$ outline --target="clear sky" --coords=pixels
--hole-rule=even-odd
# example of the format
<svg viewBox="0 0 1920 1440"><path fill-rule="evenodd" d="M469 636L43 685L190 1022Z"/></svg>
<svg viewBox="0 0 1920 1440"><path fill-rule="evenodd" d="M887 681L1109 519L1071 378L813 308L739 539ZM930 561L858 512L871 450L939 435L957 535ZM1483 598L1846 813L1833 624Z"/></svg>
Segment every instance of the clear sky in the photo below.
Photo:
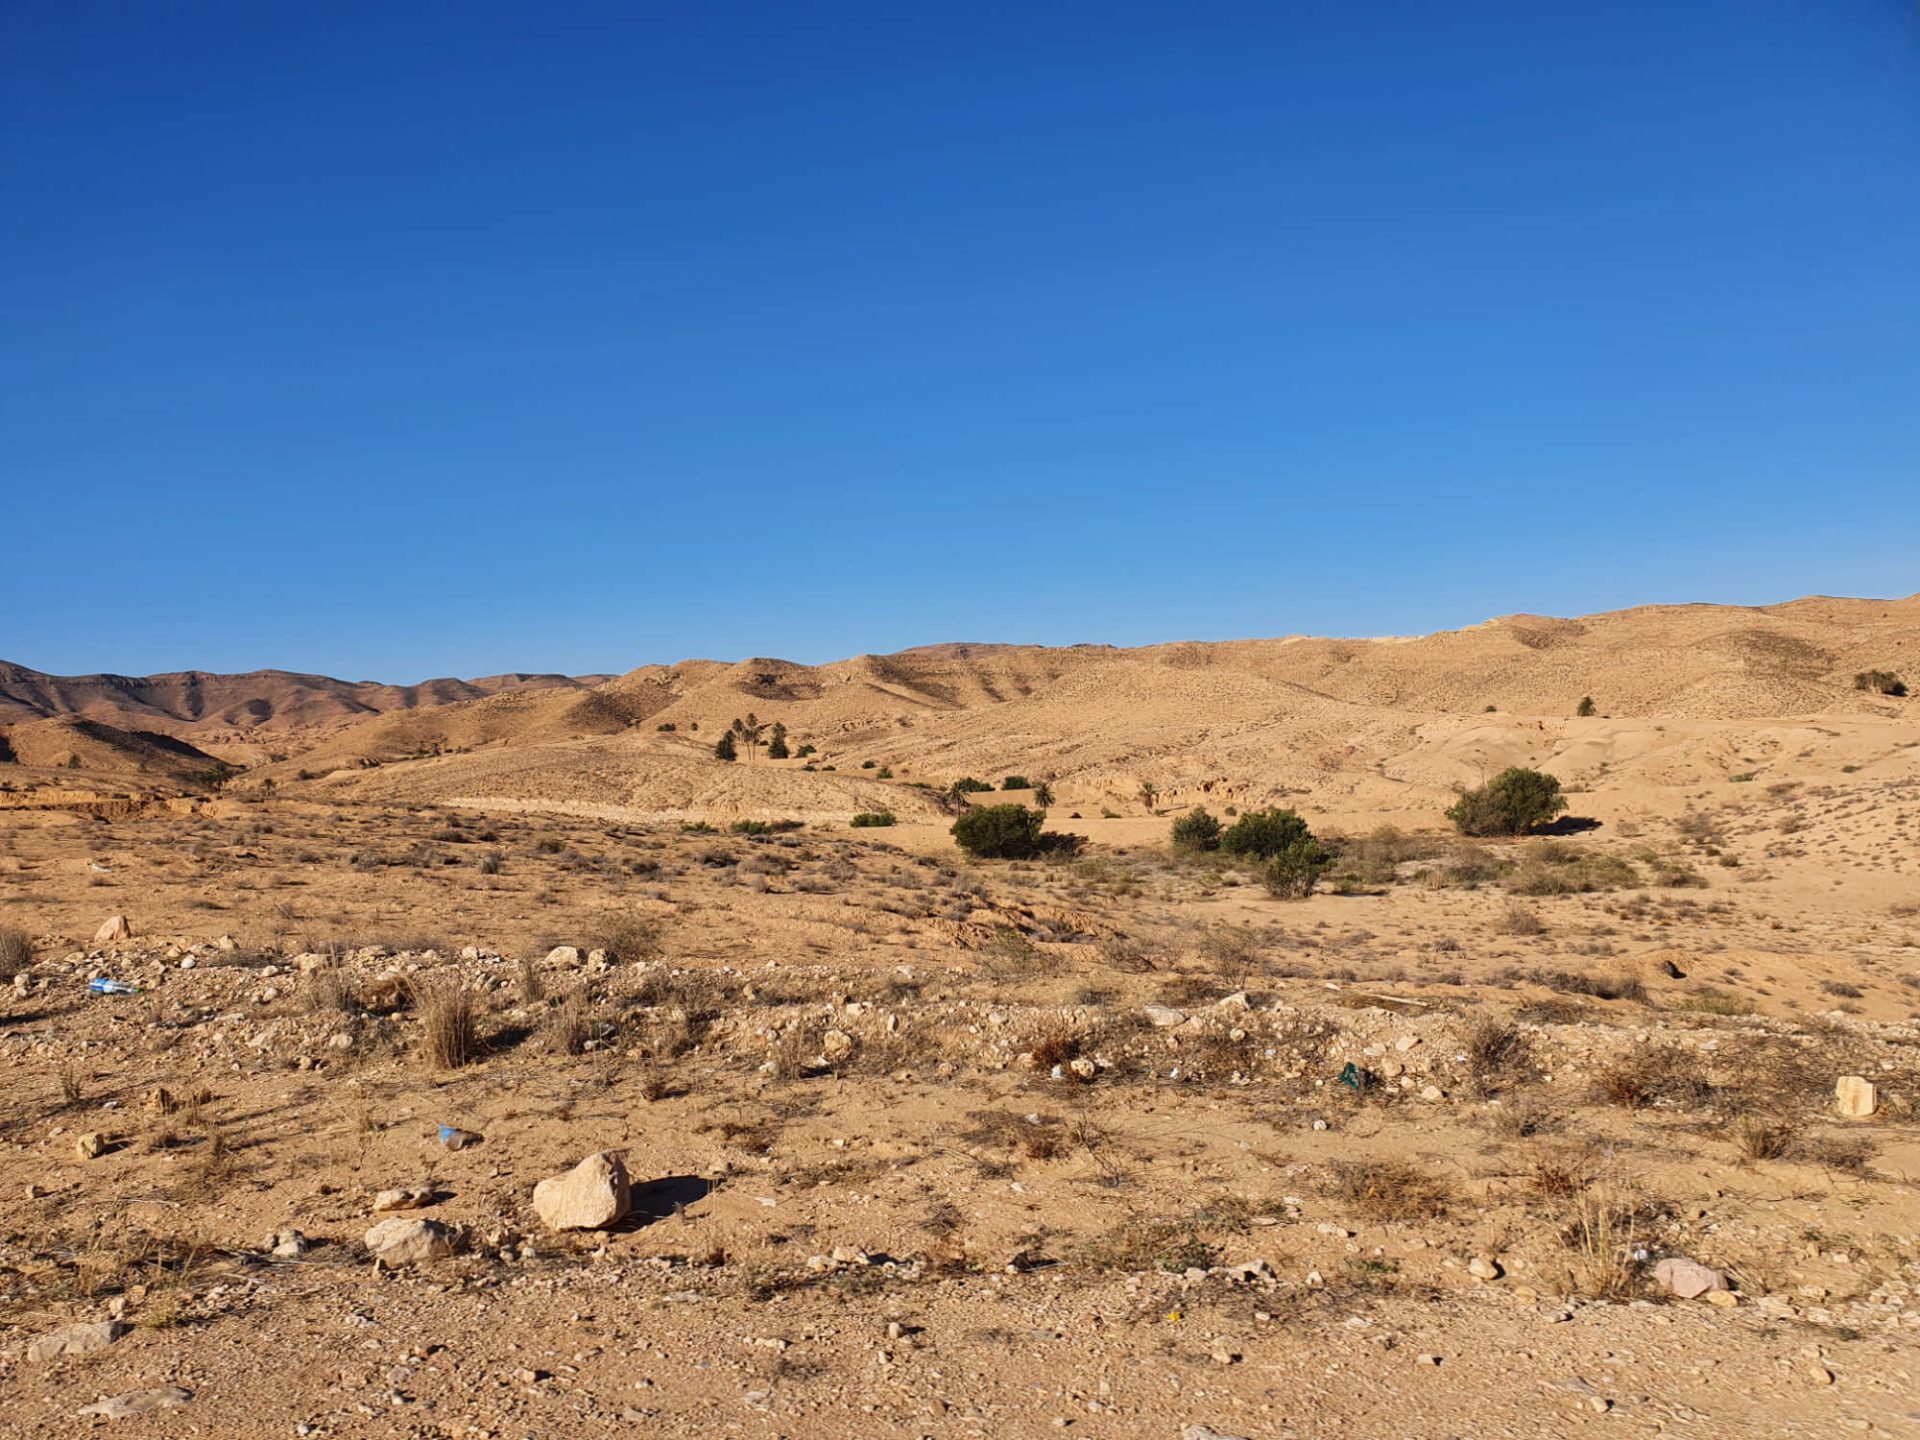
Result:
<svg viewBox="0 0 1920 1440"><path fill-rule="evenodd" d="M259 4L0 0L0 657L59 672L277 666L392 681L513 669L616 670L693 655L817 660L945 640L1072 642L1431 631L1521 609L1566 614L1647 602L1920 591L1920 11L1905 0L1124 3Z"/></svg>

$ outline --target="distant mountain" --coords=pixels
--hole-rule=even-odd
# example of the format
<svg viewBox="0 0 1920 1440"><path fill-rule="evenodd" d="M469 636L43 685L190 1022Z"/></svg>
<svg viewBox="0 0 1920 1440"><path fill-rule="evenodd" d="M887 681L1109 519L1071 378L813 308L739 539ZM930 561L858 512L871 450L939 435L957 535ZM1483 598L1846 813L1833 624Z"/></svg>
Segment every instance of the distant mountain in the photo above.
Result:
<svg viewBox="0 0 1920 1440"><path fill-rule="evenodd" d="M470 680L436 679L410 685L344 681L328 677L275 670L230 674L190 671L135 677L107 674L59 677L0 660L0 725L66 717L89 719L125 729L151 731L183 737L231 738L244 733L309 732L355 723L396 711L415 710L482 698L514 690L585 689L609 677L512 674Z"/></svg>

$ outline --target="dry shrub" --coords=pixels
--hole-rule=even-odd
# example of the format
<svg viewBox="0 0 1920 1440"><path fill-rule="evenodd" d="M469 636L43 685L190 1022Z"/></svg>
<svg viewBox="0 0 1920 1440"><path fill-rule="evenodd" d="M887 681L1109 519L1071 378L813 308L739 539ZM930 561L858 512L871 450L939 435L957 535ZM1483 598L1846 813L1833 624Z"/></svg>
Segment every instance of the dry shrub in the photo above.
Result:
<svg viewBox="0 0 1920 1440"><path fill-rule="evenodd" d="M1494 1094L1528 1062L1531 1047L1525 1034L1509 1023L1490 1016L1478 1016L1462 1028L1460 1042L1469 1078L1478 1092L1484 1095Z"/></svg>
<svg viewBox="0 0 1920 1440"><path fill-rule="evenodd" d="M1211 1239L1204 1214L1180 1218L1135 1218L1084 1245L1075 1259L1081 1267L1095 1271L1141 1272L1155 1270L1178 1274L1190 1269L1209 1269L1219 1262L1222 1247Z"/></svg>
<svg viewBox="0 0 1920 1440"><path fill-rule="evenodd" d="M1595 1076L1596 1093L1603 1102L1628 1108L1642 1108L1656 1104L1695 1105L1703 1103L1713 1094L1700 1060L1675 1046L1657 1045L1634 1049L1601 1068Z"/></svg>
<svg viewBox="0 0 1920 1440"><path fill-rule="evenodd" d="M24 930L14 926L0 926L0 981L9 982L18 974L27 969L31 962L32 949L30 937Z"/></svg>
<svg viewBox="0 0 1920 1440"><path fill-rule="evenodd" d="M439 1069L459 1068L479 1057L477 1005L473 994L458 982L446 981L415 987L416 1004L422 1023L421 1051L428 1064Z"/></svg>
<svg viewBox="0 0 1920 1440"><path fill-rule="evenodd" d="M1062 973L1067 963L1010 926L1002 926L979 952L981 972L990 979L1007 982Z"/></svg>
<svg viewBox="0 0 1920 1440"><path fill-rule="evenodd" d="M1742 1155L1749 1161L1757 1162L1784 1158L1794 1148L1795 1130L1790 1122L1769 1119L1752 1115L1742 1115L1735 1128L1735 1141Z"/></svg>
<svg viewBox="0 0 1920 1440"><path fill-rule="evenodd" d="M769 1056L772 1077L782 1081L798 1080L814 1072L821 1057L825 1026L819 1022L802 1022L791 1025L779 1033L772 1044Z"/></svg>
<svg viewBox="0 0 1920 1440"><path fill-rule="evenodd" d="M1497 933L1518 937L1534 937L1544 934L1547 927L1530 908L1509 902L1493 925Z"/></svg>
<svg viewBox="0 0 1920 1440"><path fill-rule="evenodd" d="M1081 1043L1066 1018L1060 1015L1042 1019L1037 1023L1029 1047L1036 1068L1050 1071L1056 1066L1064 1066L1078 1055Z"/></svg>
<svg viewBox="0 0 1920 1440"><path fill-rule="evenodd" d="M629 912L604 914L588 931L588 949L604 949L611 960L631 964L649 962L659 958L664 948L664 926L658 918Z"/></svg>
<svg viewBox="0 0 1920 1440"><path fill-rule="evenodd" d="M1572 1252L1574 1279L1582 1293L1595 1299L1623 1300L1631 1297L1638 1288L1642 1263L1634 1257L1641 1250L1643 1237L1639 1207L1633 1199L1604 1186L1583 1190L1574 1200L1571 1217L1561 1236L1564 1244Z"/></svg>
<svg viewBox="0 0 1920 1440"><path fill-rule="evenodd" d="M364 1007L351 976L344 968L330 965L315 970L308 975L303 990L303 998L306 1010L313 1014L356 1013Z"/></svg>
<svg viewBox="0 0 1920 1440"><path fill-rule="evenodd" d="M553 1053L575 1057L583 1052L592 1030L587 997L581 989L575 987L548 1012L542 1023L542 1034L545 1045Z"/></svg>
<svg viewBox="0 0 1920 1440"><path fill-rule="evenodd" d="M1198 948L1200 960L1232 991L1244 990L1258 962L1259 951L1251 937L1238 930L1221 928L1209 931L1203 938Z"/></svg>
<svg viewBox="0 0 1920 1440"><path fill-rule="evenodd" d="M1625 999L1644 1004L1649 1000L1644 983L1638 976L1622 974L1609 976L1562 971L1535 970L1528 973L1525 978L1559 992L1583 995L1604 1000Z"/></svg>
<svg viewBox="0 0 1920 1440"><path fill-rule="evenodd" d="M544 982L537 959L532 954L524 954L520 960L517 973L518 987L523 1004L537 1004L544 998L545 990Z"/></svg>
<svg viewBox="0 0 1920 1440"><path fill-rule="evenodd" d="M1585 1193L1597 1177L1597 1161L1591 1147L1562 1145L1540 1151L1532 1160L1527 1172L1527 1182L1534 1194L1545 1200L1566 1200Z"/></svg>
<svg viewBox="0 0 1920 1440"><path fill-rule="evenodd" d="M1632 887L1639 883L1640 877L1631 863L1621 857L1586 854L1557 846L1551 849L1544 845L1536 848L1534 858L1520 868L1506 883L1513 893L1536 897L1581 894Z"/></svg>
<svg viewBox="0 0 1920 1440"><path fill-rule="evenodd" d="M1371 1220L1382 1221L1436 1218L1446 1214L1452 1199L1452 1189L1444 1178L1411 1162L1393 1160L1365 1160L1334 1165L1332 1193L1355 1213Z"/></svg>

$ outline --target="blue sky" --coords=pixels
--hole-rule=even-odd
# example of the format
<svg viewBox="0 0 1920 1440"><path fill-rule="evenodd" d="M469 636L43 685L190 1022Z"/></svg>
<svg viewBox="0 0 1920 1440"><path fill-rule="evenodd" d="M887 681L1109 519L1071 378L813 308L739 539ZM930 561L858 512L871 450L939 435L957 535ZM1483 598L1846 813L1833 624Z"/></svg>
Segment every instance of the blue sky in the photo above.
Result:
<svg viewBox="0 0 1920 1440"><path fill-rule="evenodd" d="M945 640L1133 643L1295 633L1415 633L1522 609L1567 614L1646 602L1920 591L1920 13L1896 0L1643 3L556 5L13 4L0 21L0 657L59 672L277 666L392 681L513 669L616 670L694 655L823 659Z"/></svg>

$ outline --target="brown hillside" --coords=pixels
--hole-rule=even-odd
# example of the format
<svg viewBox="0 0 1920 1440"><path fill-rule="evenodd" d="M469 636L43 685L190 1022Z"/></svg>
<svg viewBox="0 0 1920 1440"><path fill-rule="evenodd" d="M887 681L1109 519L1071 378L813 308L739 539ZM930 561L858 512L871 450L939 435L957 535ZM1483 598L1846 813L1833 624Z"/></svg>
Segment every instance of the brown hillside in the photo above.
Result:
<svg viewBox="0 0 1920 1440"><path fill-rule="evenodd" d="M1766 607L1652 606L1570 620L1521 614L1419 638L1254 640L1135 648L944 645L810 666L769 658L642 667L587 691L521 691L379 717L335 734L260 776L322 775L333 794L603 807L625 814L827 814L876 804L863 763L892 768L891 809L919 813L931 803L905 781L944 787L963 775L1027 774L1053 783L1062 811L1140 813L1142 781L1157 786L1156 809L1310 796L1322 806L1429 814L1452 788L1508 763L1538 763L1581 785L1603 778L1672 787L1758 772L1770 764L1830 756L1835 766L1898 751L1913 722L1907 703L1854 690L1851 677L1867 667L1920 675L1920 601L1813 599ZM793 743L817 746L813 771L796 761L727 767L710 758L711 739L746 711L788 725ZM1575 718L1588 694L1599 716Z"/></svg>

